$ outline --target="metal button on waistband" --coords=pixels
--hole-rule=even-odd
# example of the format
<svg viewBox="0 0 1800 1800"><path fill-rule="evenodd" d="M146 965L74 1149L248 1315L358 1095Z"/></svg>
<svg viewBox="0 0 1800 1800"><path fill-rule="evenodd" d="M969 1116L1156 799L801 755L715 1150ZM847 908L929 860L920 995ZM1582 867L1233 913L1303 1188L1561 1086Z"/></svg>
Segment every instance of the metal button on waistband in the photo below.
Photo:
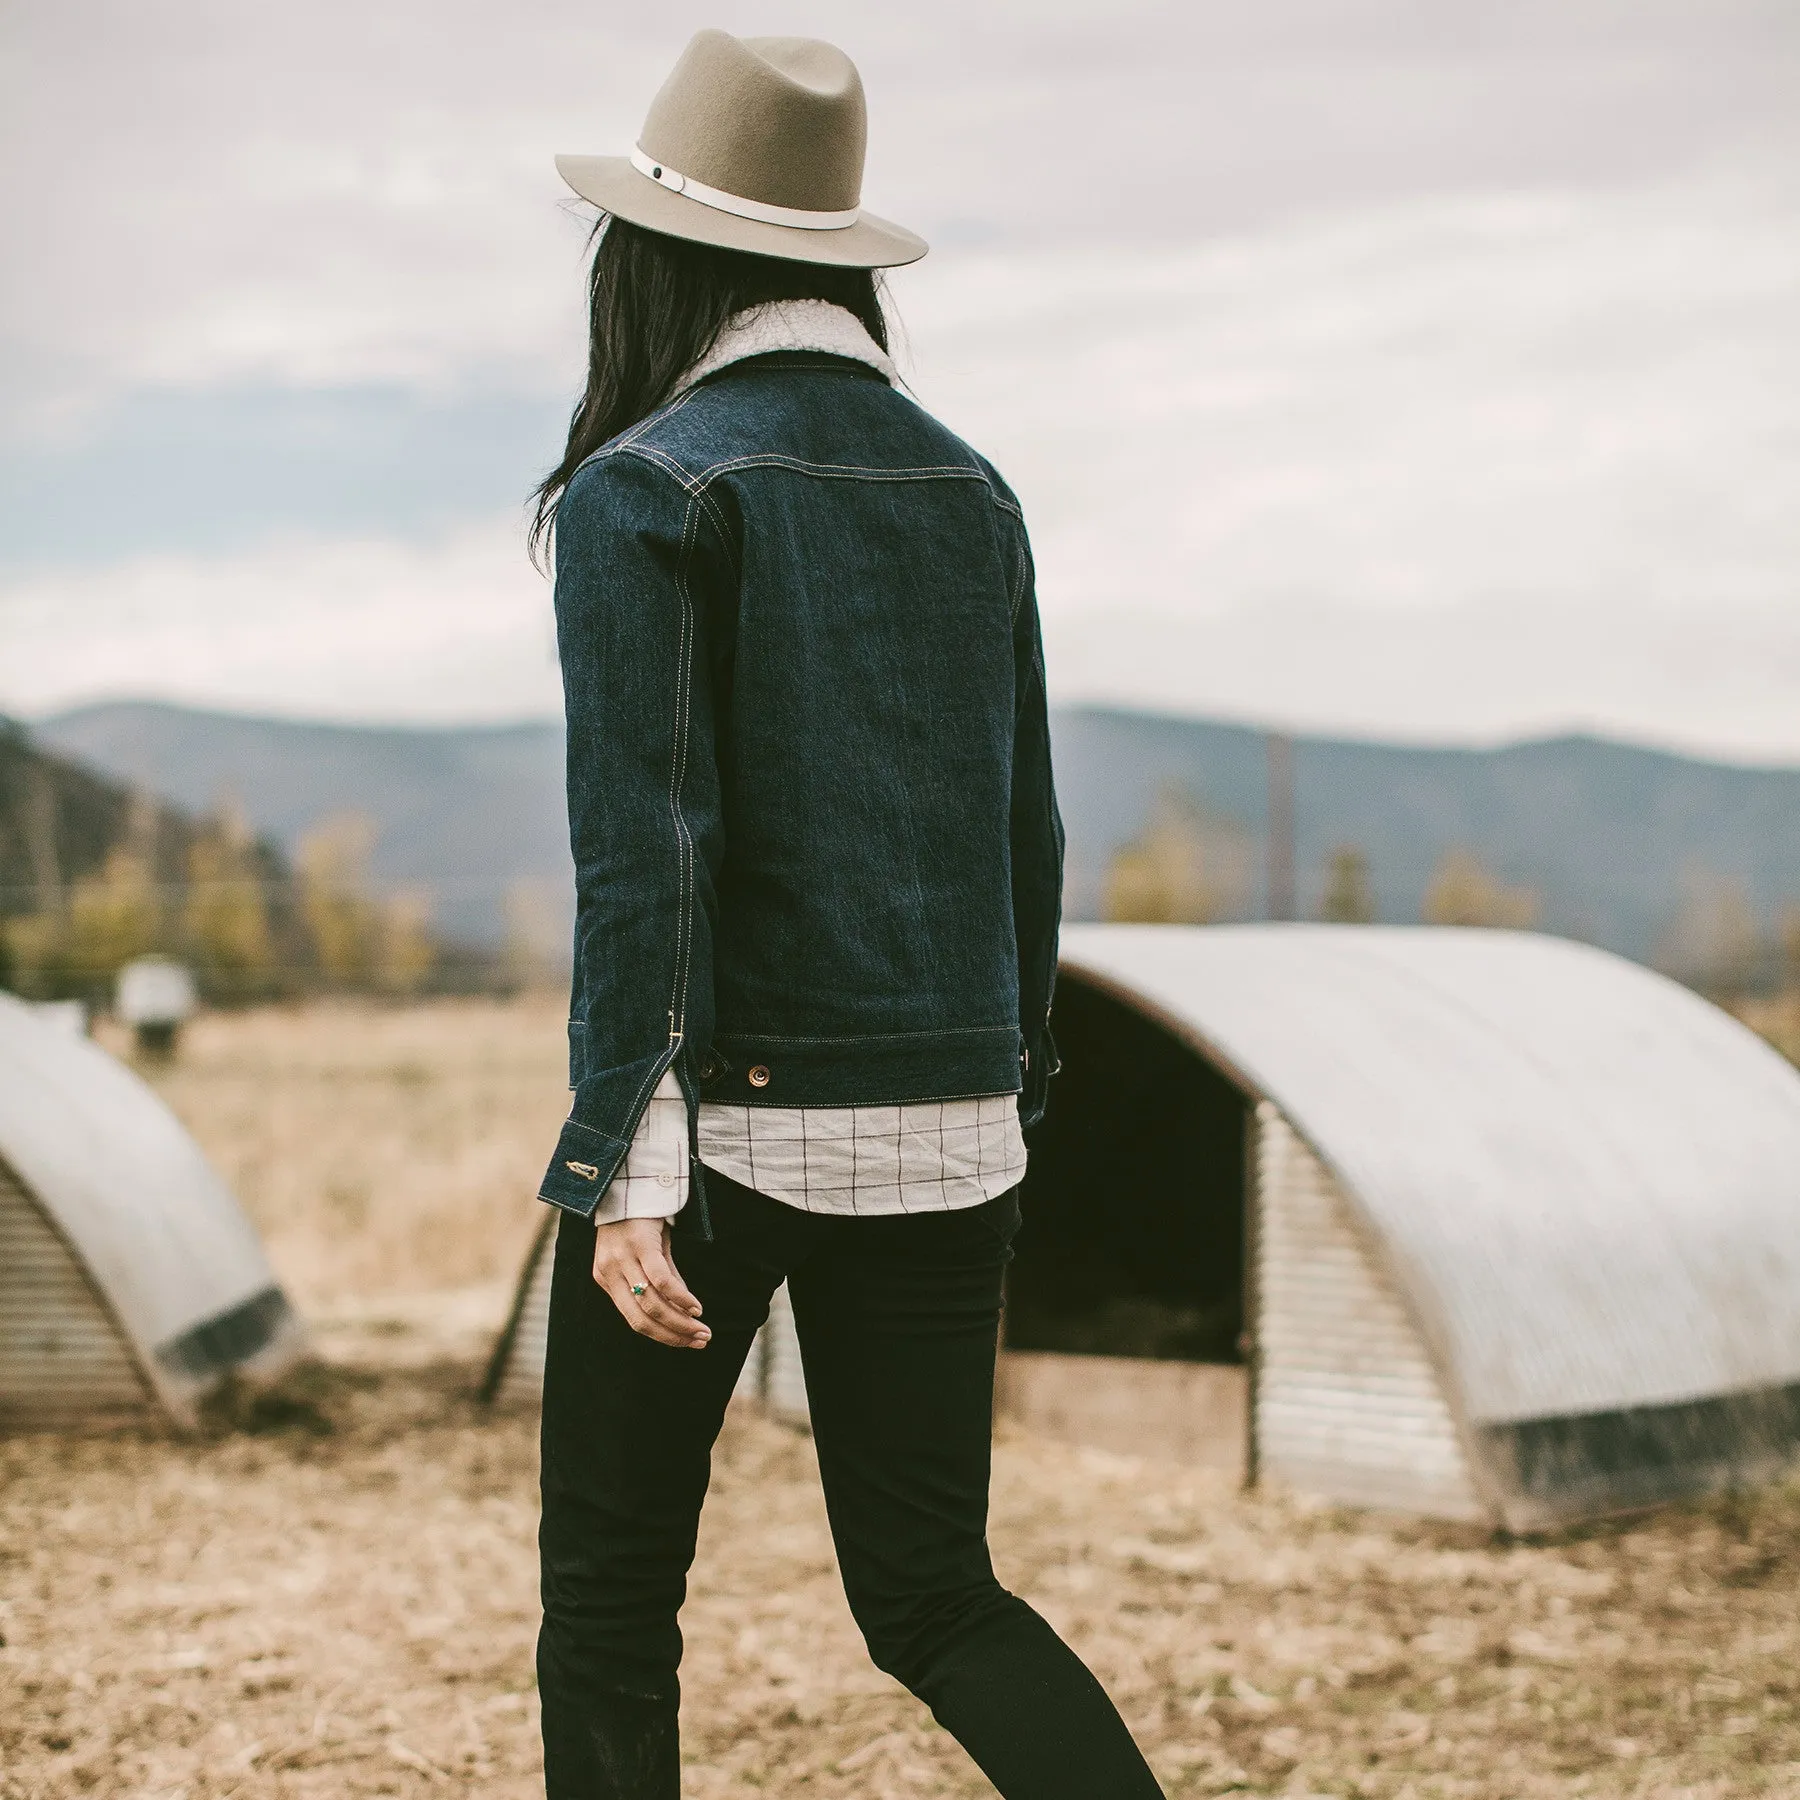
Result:
<svg viewBox="0 0 1800 1800"><path fill-rule="evenodd" d="M757 1065L750 1068L748 1072L748 1079L751 1085L760 1089L768 1085L771 1078L769 1069L763 1065Z"/></svg>
<svg viewBox="0 0 1800 1800"><path fill-rule="evenodd" d="M700 1063L700 1076L702 1081L709 1082L717 1078L724 1070L724 1063L713 1052L707 1052Z"/></svg>

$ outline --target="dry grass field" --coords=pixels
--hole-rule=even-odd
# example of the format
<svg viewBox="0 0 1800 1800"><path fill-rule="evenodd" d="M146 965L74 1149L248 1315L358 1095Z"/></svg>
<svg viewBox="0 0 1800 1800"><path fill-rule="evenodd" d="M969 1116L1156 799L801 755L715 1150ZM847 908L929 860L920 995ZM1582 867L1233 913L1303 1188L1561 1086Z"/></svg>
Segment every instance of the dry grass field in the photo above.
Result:
<svg viewBox="0 0 1800 1800"><path fill-rule="evenodd" d="M399 1294L431 1293L510 1279L537 1220L536 1183L567 1108L565 1012L559 997L517 1002L451 1001L411 1008L347 1003L204 1016L187 1030L177 1063L152 1075L155 1083L199 1138L258 1226L291 1297L314 1316ZM104 1033L109 1049L124 1051L124 1033Z"/></svg>
<svg viewBox="0 0 1800 1800"><path fill-rule="evenodd" d="M0 1444L0 1800L88 1795L157 1800L439 1794L510 1800L535 1793L533 1421L485 1414L471 1397L481 1352L535 1213L529 1191L563 1102L557 1009L525 1003L263 1013L204 1021L160 1083L247 1199L294 1294L320 1322L322 1362L273 1395L223 1406L202 1439L21 1437ZM1239 1494L1209 1475L1008 1437L997 1448L994 1537L1001 1574L1066 1631L1115 1693L1171 1793L1409 1797L1800 1796L1800 1490L1775 1491L1534 1542L1311 1507L1279 1494ZM864 1659L840 1598L806 1437L748 1413L727 1426L686 1621L687 1793L697 1799L977 1796L988 1790L952 1742Z"/></svg>

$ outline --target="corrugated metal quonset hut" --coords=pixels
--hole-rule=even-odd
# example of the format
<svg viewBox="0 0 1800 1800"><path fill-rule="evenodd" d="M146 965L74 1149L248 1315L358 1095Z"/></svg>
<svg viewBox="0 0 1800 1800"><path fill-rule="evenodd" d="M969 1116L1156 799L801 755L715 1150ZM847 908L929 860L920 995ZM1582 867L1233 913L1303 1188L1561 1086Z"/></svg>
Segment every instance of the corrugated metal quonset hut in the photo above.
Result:
<svg viewBox="0 0 1800 1800"><path fill-rule="evenodd" d="M41 1428L156 1417L189 1427L205 1394L232 1370L270 1378L290 1363L304 1346L304 1329L275 1281L254 1228L186 1131L148 1085L99 1047L35 1016L32 1008L0 993L0 1429Z"/></svg>
<svg viewBox="0 0 1800 1800"><path fill-rule="evenodd" d="M1032 1145L1022 1228L1009 1283L1001 1407L1031 1424L1075 1439L1224 1465L1334 1500L1530 1528L1646 1505L1778 1471L1800 1450L1800 1075L1746 1028L1676 984L1605 952L1544 936L1489 931L1278 925L1229 927L1079 926L1066 929L1055 1019L1064 1068ZM522 1392L541 1370L542 1298L522 1282L518 1330L496 1358L495 1379ZM753 1381L789 1412L803 1404L790 1326L773 1318Z"/></svg>

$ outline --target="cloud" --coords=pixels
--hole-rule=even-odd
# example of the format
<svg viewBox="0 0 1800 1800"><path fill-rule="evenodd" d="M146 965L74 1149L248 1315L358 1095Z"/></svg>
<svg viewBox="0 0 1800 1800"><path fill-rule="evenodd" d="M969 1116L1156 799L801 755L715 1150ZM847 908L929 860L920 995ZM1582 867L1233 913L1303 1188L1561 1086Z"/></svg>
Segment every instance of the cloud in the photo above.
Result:
<svg viewBox="0 0 1800 1800"><path fill-rule="evenodd" d="M0 632L7 650L0 668L0 708L32 714L104 695L128 694L290 716L354 720L505 720L553 713L561 705L548 586L526 562L519 525L508 519L473 526L426 547L379 540L281 541L229 558L150 555L112 568L38 573L0 593Z"/></svg>
<svg viewBox="0 0 1800 1800"><path fill-rule="evenodd" d="M1351 737L1431 743L1483 744L1583 731L1749 762L1800 765L1800 605L1720 610L1699 625L1687 611L1606 598L1579 609L1529 596L1491 596L1402 617L1312 598L1287 598L1210 617L1181 619L1131 609L1052 615L1046 627L1046 655L1055 699L1113 702L1189 715L1202 714Z"/></svg>
<svg viewBox="0 0 1800 1800"><path fill-rule="evenodd" d="M1649 0L1630 11L1536 0L1482 18L1395 0L963 7L796 0L790 27L843 40L861 59L875 111L869 202L940 237L939 254L895 278L919 396L1002 465L1028 505L1058 691L1451 739L1580 723L1752 753L1800 755L1800 674L1790 622L1800 595L1800 16L1743 0ZM549 0L499 10L459 0L275 11L193 0L146 11L115 0L72 0L11 19L0 106L12 147L0 209L20 279L0 293L0 374L13 398L0 430L0 703L26 711L121 691L342 717L495 718L555 705L544 596L518 548L518 499L543 467L582 371L581 218L560 199L549 154L626 143L678 44L701 22L759 30L746 5L648 14Z"/></svg>
<svg viewBox="0 0 1800 1800"><path fill-rule="evenodd" d="M0 577L35 568L131 560L150 552L230 554L284 535L363 537L429 541L510 504L514 512L562 450L568 399L507 387L490 373L486 383L450 393L401 386L307 387L253 383L135 390L73 437L28 446L0 444Z"/></svg>
<svg viewBox="0 0 1800 1800"><path fill-rule="evenodd" d="M1180 254L1096 259L1077 270L1008 258L948 271L913 310L921 394L998 460L1022 494L1037 542L1040 591L1065 691L1448 738L1581 723L1774 755L1800 751L1800 187L1724 170L1631 195L1578 193L1415 203Z"/></svg>
<svg viewBox="0 0 1800 1800"><path fill-rule="evenodd" d="M1800 756L1800 429L1800 199L1783 184L1729 170L1629 196L1577 193L1414 202L1196 248L1114 253L1072 265L1053 254L993 253L925 265L905 302L917 392L1008 472L1032 520L1054 680L1061 697L1099 696L1340 729L1454 739L1583 724L1751 755ZM297 543L287 539L224 558L153 556L80 576L42 572L0 588L8 702L25 710L121 690L347 716L496 717L553 705L542 592L518 550L517 478L499 460L454 480L420 428L412 503L428 505L434 469L484 525L432 540L419 514L419 542Z"/></svg>
<svg viewBox="0 0 1800 1800"><path fill-rule="evenodd" d="M568 387L581 367L578 277L583 231L550 167L556 150L624 148L683 40L700 25L765 30L765 9L747 0L640 9L581 0L401 0L262 8L216 0L36 0L9 11L0 93L8 144L0 212L15 278L0 293L0 367L40 423L86 412L133 383L457 384L471 362ZM1039 247L1183 244L1424 194L1659 180L1736 145L1794 145L1800 16L1748 0L1648 0L1629 9L1529 0L1481 16L1399 0L1112 0L1054 4L789 0L783 28L841 40L861 61L873 105L868 203L927 232Z"/></svg>

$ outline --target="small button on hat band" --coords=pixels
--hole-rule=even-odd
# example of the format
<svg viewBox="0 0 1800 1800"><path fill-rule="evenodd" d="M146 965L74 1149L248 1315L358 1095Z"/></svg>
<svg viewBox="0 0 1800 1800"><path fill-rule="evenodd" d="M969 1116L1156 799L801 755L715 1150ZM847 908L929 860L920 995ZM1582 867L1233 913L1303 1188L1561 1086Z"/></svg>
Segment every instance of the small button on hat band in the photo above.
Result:
<svg viewBox="0 0 1800 1800"><path fill-rule="evenodd" d="M812 211L769 204L715 189L675 170L647 155L641 147L634 145L629 160L639 172L665 188L719 211L761 223L813 230L839 230L856 224L861 215L859 206L842 211Z"/></svg>

